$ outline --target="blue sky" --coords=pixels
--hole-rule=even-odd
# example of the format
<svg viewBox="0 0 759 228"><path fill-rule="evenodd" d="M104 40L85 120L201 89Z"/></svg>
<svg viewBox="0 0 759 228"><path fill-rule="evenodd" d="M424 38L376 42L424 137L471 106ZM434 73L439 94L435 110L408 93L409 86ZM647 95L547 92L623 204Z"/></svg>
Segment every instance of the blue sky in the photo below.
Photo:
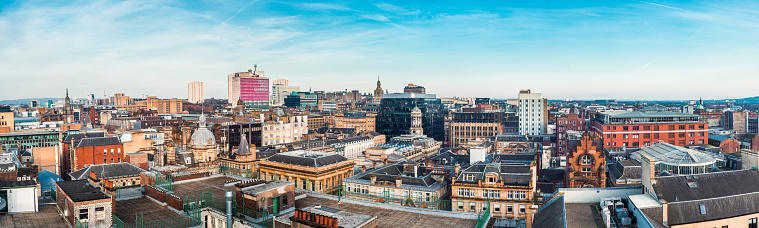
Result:
<svg viewBox="0 0 759 228"><path fill-rule="evenodd" d="M205 82L206 97L226 98L226 74L248 70L256 63L272 79L284 78L306 90L358 90L372 92L378 74L385 89L398 93L408 83L423 85L429 92L444 96L514 98L520 89L529 88L552 99L572 98L577 99L612 98L628 100L645 99L699 99L739 98L759 95L755 88L759 85L759 1L385 1L379 2L357 1L302 2L292 1L162 1L150 0L116 1L95 1L0 1L0 99L62 96L67 86L77 98L92 93L99 97L119 92L138 98L141 94L186 98L186 82L198 80Z"/></svg>

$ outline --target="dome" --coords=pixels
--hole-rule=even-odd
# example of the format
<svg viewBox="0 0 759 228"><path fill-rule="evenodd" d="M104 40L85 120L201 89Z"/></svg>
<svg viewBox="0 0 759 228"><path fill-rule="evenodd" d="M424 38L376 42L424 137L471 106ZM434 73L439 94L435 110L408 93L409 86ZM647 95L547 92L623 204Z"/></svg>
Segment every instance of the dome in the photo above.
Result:
<svg viewBox="0 0 759 228"><path fill-rule="evenodd" d="M212 146L216 145L215 141L215 137L211 131L207 129L206 124L206 119L204 115L201 115L198 122L199 126L197 130L192 134L191 138L191 142L192 146Z"/></svg>
<svg viewBox="0 0 759 228"><path fill-rule="evenodd" d="M698 105L697 105L695 109L704 109L704 106L700 104Z"/></svg>
<svg viewBox="0 0 759 228"><path fill-rule="evenodd" d="M421 112L421 111L418 107L414 107L414 109L412 109L412 112Z"/></svg>

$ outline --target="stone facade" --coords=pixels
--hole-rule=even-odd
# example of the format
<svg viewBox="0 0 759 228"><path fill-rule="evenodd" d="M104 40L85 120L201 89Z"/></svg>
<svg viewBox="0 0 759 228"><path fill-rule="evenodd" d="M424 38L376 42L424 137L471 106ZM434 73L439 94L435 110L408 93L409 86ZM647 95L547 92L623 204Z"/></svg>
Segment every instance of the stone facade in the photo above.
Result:
<svg viewBox="0 0 759 228"><path fill-rule="evenodd" d="M567 163L566 180L569 188L591 187L602 188L606 186L606 175L605 154L601 146L596 144L595 140L601 140L592 136L588 133L586 133L574 151L567 155Z"/></svg>

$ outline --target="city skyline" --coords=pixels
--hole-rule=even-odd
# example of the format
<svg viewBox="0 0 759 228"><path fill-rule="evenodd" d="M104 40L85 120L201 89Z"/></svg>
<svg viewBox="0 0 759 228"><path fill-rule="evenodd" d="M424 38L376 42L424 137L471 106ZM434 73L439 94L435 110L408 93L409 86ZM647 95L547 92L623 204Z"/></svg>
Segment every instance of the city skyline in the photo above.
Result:
<svg viewBox="0 0 759 228"><path fill-rule="evenodd" d="M193 2L113 1L51 3L43 1L0 2L0 42L13 45L0 46L0 77L6 86L0 93L3 100L39 97L62 97L65 88L69 88L73 98L95 93L96 99L122 92L134 97L144 94L166 97L186 98L186 84L192 81L205 82L205 98L226 98L226 75L251 69L255 63L271 79L285 78L302 89L335 91L359 89L363 94L372 92L379 74L384 89L398 93L409 83L425 86L428 92L442 96L516 98L519 89L531 89L549 99L692 100L702 97L706 99L730 99L757 96L750 86L758 83L759 37L754 31L759 27L759 2L723 1L719 5L701 1L552 2L449 3L441 4L394 2L326 2L318 3L262 1L216 3L209 1ZM726 90L715 90L712 85L724 79L734 83ZM33 89L36 95L26 95Z"/></svg>

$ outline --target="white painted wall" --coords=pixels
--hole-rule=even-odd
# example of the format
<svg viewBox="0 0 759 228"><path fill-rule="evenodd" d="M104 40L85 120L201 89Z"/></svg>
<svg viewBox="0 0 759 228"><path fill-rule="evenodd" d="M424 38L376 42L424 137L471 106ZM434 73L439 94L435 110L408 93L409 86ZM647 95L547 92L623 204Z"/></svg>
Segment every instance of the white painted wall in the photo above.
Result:
<svg viewBox="0 0 759 228"><path fill-rule="evenodd" d="M615 187L613 188L560 188L559 191L564 194L565 203L599 203L601 200L601 198L612 197L616 197L627 198L631 195L637 195L642 194L642 187Z"/></svg>
<svg viewBox="0 0 759 228"><path fill-rule="evenodd" d="M27 188L19 188L7 189L8 193L8 213L34 212L38 211L37 187L31 187Z"/></svg>

